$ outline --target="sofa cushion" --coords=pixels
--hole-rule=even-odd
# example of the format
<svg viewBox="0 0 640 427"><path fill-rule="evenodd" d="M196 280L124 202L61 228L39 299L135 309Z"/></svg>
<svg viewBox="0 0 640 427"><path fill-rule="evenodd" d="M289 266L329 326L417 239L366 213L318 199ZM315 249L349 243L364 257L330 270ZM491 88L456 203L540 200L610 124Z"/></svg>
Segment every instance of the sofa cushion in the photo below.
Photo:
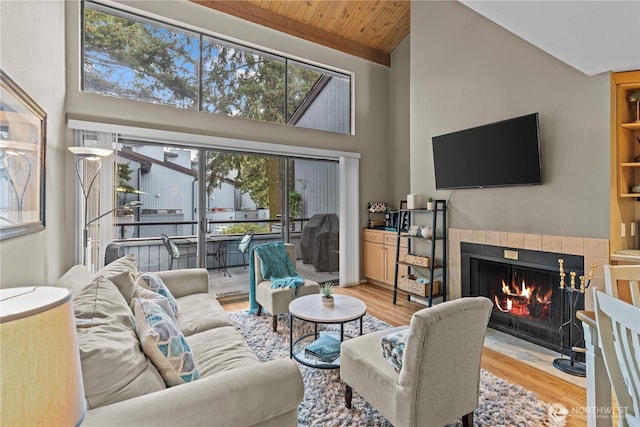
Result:
<svg viewBox="0 0 640 427"><path fill-rule="evenodd" d="M93 320L87 325L77 330L83 381L86 401L89 409L133 398L167 388L158 372L145 356L140 347L140 343L133 327L131 311L116 286L104 277L96 277L73 301L76 317Z"/></svg>
<svg viewBox="0 0 640 427"><path fill-rule="evenodd" d="M179 308L179 314L177 317L178 326L185 336L189 336L206 330L223 326L233 326L224 310L215 297L209 294L202 293L198 293L181 297L176 300Z"/></svg>
<svg viewBox="0 0 640 427"><path fill-rule="evenodd" d="M135 328L133 318L133 314L127 303L115 284L105 277L97 276L73 298L73 304L75 317L79 319L92 320L93 324L112 323L124 326L132 330Z"/></svg>
<svg viewBox="0 0 640 427"><path fill-rule="evenodd" d="M123 271L109 276L104 276L114 284L118 289L123 296L128 305L130 305L131 301L134 296L136 288L134 277L129 271Z"/></svg>
<svg viewBox="0 0 640 427"><path fill-rule="evenodd" d="M133 275L137 274L137 264L135 258L133 254L129 254L125 256L117 259L111 263L101 268L93 277L100 276L108 277L122 272L127 271Z"/></svg>
<svg viewBox="0 0 640 427"><path fill-rule="evenodd" d="M179 330L176 322L158 305L152 301L136 297L133 301L136 320L136 329L142 345L143 350L159 371L168 386L174 386L197 380L200 376L198 369L191 350L184 336Z"/></svg>
<svg viewBox="0 0 640 427"><path fill-rule="evenodd" d="M60 287L68 289L74 298L91 280L91 274L88 268L83 265L75 265L53 284L53 286Z"/></svg>
<svg viewBox="0 0 640 427"><path fill-rule="evenodd" d="M136 279L136 284L155 292L167 298L172 309L173 310L174 318L178 318L179 310L177 303L175 299L160 277L156 273L147 272L139 275Z"/></svg>
<svg viewBox="0 0 640 427"><path fill-rule="evenodd" d="M130 304L135 290L134 279L135 274L137 274L137 265L133 254L129 254L128 256L122 257L103 267L92 277L94 278L100 276L105 277L114 283L120 291L128 304Z"/></svg>
<svg viewBox="0 0 640 427"><path fill-rule="evenodd" d="M237 368L260 363L256 355L252 352L240 333L234 326L225 326L209 330L190 336L186 338L194 353L197 365L202 377L206 377L214 374L218 372L226 371Z"/></svg>
<svg viewBox="0 0 640 427"><path fill-rule="evenodd" d="M135 285L135 291L134 298L140 298L152 301L157 304L171 317L173 321L176 321L173 310L167 298L160 294L150 290L138 285ZM130 306L132 311L134 311L134 305L132 299Z"/></svg>

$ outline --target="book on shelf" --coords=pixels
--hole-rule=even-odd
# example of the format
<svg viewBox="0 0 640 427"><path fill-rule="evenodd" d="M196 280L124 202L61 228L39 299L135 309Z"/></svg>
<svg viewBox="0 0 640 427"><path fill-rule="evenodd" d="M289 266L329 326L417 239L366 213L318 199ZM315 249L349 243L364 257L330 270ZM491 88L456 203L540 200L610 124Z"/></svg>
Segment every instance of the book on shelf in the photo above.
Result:
<svg viewBox="0 0 640 427"><path fill-rule="evenodd" d="M340 340L331 334L323 334L321 333L318 339L317 339L306 347L305 350L306 355L312 356L324 362L329 363L333 362L340 354Z"/></svg>

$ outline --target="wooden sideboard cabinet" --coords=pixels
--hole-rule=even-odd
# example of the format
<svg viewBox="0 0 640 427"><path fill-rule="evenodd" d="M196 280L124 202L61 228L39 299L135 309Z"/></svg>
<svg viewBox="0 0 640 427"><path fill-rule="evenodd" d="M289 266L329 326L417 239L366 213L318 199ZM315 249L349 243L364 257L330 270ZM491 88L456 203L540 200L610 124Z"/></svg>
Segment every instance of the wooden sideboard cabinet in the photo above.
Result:
<svg viewBox="0 0 640 427"><path fill-rule="evenodd" d="M394 280L397 232L365 228L362 231L363 276L371 283L387 287L392 288ZM400 260L403 260L407 252L407 239L401 239L400 246ZM406 274L406 267L400 266L400 274Z"/></svg>

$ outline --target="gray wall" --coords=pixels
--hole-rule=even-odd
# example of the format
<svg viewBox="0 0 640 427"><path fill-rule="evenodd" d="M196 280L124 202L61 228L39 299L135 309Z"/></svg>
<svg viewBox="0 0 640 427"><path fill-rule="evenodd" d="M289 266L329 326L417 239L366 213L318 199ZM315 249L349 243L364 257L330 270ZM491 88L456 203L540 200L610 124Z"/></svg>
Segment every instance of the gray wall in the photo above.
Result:
<svg viewBox="0 0 640 427"><path fill-rule="evenodd" d="M65 160L68 155L66 147L68 143L64 119L65 83L65 52L64 15L65 7L63 1L0 1L0 67L47 113L46 154L46 227L44 231L6 240L0 241L0 287L9 287L46 284L55 280L72 259L73 251L70 238L71 229L66 227L68 223L73 224L73 217L66 221L64 213L65 203L73 202L73 194L68 198L67 186L73 187L73 163L69 162L65 170Z"/></svg>
<svg viewBox="0 0 640 427"><path fill-rule="evenodd" d="M435 191L431 141L432 136L535 112L540 112L543 186L456 190L451 200L450 225L457 228L479 229L600 238L609 238L609 75L588 77L545 53L457 2L412 2L411 19L411 191L444 198L449 197L450 191Z"/></svg>

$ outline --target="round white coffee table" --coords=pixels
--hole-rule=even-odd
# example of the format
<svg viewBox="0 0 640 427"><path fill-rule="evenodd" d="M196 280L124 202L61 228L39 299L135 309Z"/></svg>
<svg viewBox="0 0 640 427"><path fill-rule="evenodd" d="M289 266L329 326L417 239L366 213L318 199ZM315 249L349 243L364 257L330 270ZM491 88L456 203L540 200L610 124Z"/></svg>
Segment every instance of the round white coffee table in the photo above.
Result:
<svg viewBox="0 0 640 427"><path fill-rule="evenodd" d="M303 296L295 299L289 304L290 322L290 357L307 366L324 369L335 369L340 367L340 357L330 362L322 361L306 354L304 345L300 345L301 349L296 349L297 344L311 342L310 336L315 340L319 338L318 324L340 324L339 339L341 343L345 339L344 323L359 320L359 332L362 336L363 329L362 320L367 308L364 302L354 297L334 293L334 306L324 306L321 294ZM293 335L294 318L314 324L314 332L302 335L294 341ZM324 331L320 333L333 333Z"/></svg>

